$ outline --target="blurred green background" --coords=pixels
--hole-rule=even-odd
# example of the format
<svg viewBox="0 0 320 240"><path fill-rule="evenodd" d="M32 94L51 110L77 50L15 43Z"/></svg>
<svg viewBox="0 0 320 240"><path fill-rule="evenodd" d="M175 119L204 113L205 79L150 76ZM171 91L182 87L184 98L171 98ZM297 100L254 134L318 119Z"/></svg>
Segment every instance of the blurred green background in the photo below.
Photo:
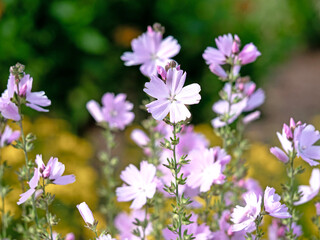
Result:
<svg viewBox="0 0 320 240"><path fill-rule="evenodd" d="M129 98L137 107L145 96L142 91L146 78L140 74L138 67L125 67L120 57L124 51L131 51L130 42L135 37L146 31L146 26L158 22L166 27L165 36L171 35L175 37L182 47L180 53L175 58L188 73L188 82L198 82L202 87L202 104L192 107L194 124L212 119L211 105L218 98L217 93L222 85L209 70L202 58L202 53L207 46L215 46L213 39L222 34L229 33L238 34L244 44L252 41L262 53L258 61L243 68L243 73L251 75L254 81L261 85L262 76L266 75L271 67L289 58L292 50L320 47L320 5L318 0L235 0L194 0L184 1L164 0L158 1L142 0L138 1L122 0L60 0L52 1L30 0L1 0L0 5L0 67L1 91L5 89L8 76L8 68L18 61L26 65L26 71L34 77L34 91L44 90L52 102L50 114L70 121L73 131L81 132L89 124L93 122L85 109L86 102L91 99L100 100L104 92L126 92ZM143 113L136 107L136 123L144 117ZM34 110L29 114L37 114Z"/></svg>

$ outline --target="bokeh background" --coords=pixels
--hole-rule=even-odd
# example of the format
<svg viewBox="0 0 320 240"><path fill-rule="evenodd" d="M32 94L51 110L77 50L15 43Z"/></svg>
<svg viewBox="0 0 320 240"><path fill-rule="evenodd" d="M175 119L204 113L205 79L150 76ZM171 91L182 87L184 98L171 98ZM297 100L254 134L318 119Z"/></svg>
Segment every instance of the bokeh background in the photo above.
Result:
<svg viewBox="0 0 320 240"><path fill-rule="evenodd" d="M74 231L78 237L85 233L74 205L82 201L87 201L94 208L96 201L95 185L99 177L95 158L99 142L99 132L85 108L86 102L91 99L99 101L105 92L126 93L130 101L134 103L136 117L133 125L137 125L147 115L138 108L145 96L142 90L147 78L141 75L138 67L125 67L119 57L126 51L131 51L130 44L131 40L146 31L147 26L159 21L166 29L165 36L173 35L182 47L176 59L187 72L187 83L198 82L202 87L202 99L200 104L191 108L194 123L200 131L209 136L213 133L209 124L214 115L211 109L213 102L217 100L222 84L209 70L202 58L202 53L207 46L215 46L214 38L225 33L238 34L243 44L253 42L263 55L254 63L242 68L242 75L250 75L253 81L266 90L267 100L262 110L262 119L253 124L248 130L248 136L254 143L248 157L253 167L252 174L257 176L263 187L271 183L279 190L283 172L275 171L278 167L276 160L267 152L270 145L276 143L275 131L279 131L283 123L288 121L290 116L319 125L320 99L320 50L320 0L191 0L185 1L163 0L154 1L146 0L133 1L129 0L56 0L52 1L32 0L0 0L0 91L6 88L9 67L19 61L26 65L26 72L34 76L34 91L44 90L52 103L49 113L45 115L26 109L31 130L47 140L41 140L34 154L41 153L48 159L52 155L56 155L72 171L76 171L78 181L71 191L62 192L57 204L61 206L60 217L63 223L57 230L63 233ZM134 149L134 145L129 138L131 126L125 133L118 136L119 146L126 150L118 150L123 167L129 162L137 162L142 153ZM7 152L9 162L16 156L13 148ZM19 192L9 194L14 204ZM308 182L310 171L307 171L303 184ZM265 162L275 163L265 170ZM309 224L305 224L305 230L310 232ZM66 224L65 217L72 219ZM212 145L217 144L217 140L212 140ZM87 192L82 191L87 186ZM12 204L13 212L16 207Z"/></svg>

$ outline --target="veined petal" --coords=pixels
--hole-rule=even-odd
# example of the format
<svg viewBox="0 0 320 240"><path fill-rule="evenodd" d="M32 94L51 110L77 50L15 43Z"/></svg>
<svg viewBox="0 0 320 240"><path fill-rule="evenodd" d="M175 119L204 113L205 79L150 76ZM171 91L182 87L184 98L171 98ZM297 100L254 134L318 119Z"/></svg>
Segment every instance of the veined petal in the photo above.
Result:
<svg viewBox="0 0 320 240"><path fill-rule="evenodd" d="M16 203L19 205L23 203L29 199L35 191L36 190L32 188L30 189L26 192L21 194L20 197L19 201Z"/></svg>
<svg viewBox="0 0 320 240"><path fill-rule="evenodd" d="M190 105L199 103L201 97L199 93L201 89L199 84L193 83L195 84L191 84L182 88L180 92L176 95L176 99L184 104Z"/></svg>
<svg viewBox="0 0 320 240"><path fill-rule="evenodd" d="M70 184L74 182L75 182L75 177L72 173L72 175L68 175L62 176L54 180L53 183L59 185L65 185Z"/></svg>
<svg viewBox="0 0 320 240"><path fill-rule="evenodd" d="M165 117L166 117L170 110L170 101L168 100L156 100L152 102L151 103L146 105L146 106L148 110L156 120L161 120Z"/></svg>
<svg viewBox="0 0 320 240"><path fill-rule="evenodd" d="M152 76L150 82L145 83L145 88L142 90L152 97L159 99L167 99L170 95L169 90L164 82L156 76Z"/></svg>

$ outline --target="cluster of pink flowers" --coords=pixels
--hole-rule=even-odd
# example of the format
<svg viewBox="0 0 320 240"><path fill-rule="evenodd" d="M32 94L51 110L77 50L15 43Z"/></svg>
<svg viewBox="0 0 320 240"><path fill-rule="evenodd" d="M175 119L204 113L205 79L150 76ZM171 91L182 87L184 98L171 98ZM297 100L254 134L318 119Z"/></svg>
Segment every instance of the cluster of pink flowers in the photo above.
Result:
<svg viewBox="0 0 320 240"><path fill-rule="evenodd" d="M244 230L246 232L251 232L256 229L255 222L258 216L261 212L261 207L262 199L261 194L257 196L254 192L250 192L246 194L245 193L244 198L246 205L245 207L237 206L235 207L231 216L231 221L234 223L231 228L231 232L236 232ZM292 216L288 212L288 208L283 204L279 203L281 198L278 194L275 194L275 189L268 187L265 190L263 200L264 198L264 211L269 215L278 218L289 218Z"/></svg>
<svg viewBox="0 0 320 240"><path fill-rule="evenodd" d="M207 64L208 64L211 71L222 79L226 79L228 77L228 73L220 66L228 63L234 66L233 70L230 74L237 76L239 72L242 65L248 64L254 62L261 54L253 43L246 44L242 50L240 51L241 42L238 36L236 35L233 37L230 33L227 35L220 36L215 39L216 44L218 48L208 47L203 54L203 58L205 59Z"/></svg>

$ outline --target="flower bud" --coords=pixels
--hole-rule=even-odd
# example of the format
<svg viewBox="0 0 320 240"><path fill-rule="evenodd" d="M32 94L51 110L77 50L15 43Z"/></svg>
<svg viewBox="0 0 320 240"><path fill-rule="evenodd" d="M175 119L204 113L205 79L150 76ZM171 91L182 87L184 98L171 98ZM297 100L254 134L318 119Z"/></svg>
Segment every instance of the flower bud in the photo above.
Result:
<svg viewBox="0 0 320 240"><path fill-rule="evenodd" d="M88 206L85 202L81 202L83 203L77 205L77 207L84 221L88 224L93 225L94 223L94 218L92 212Z"/></svg>

